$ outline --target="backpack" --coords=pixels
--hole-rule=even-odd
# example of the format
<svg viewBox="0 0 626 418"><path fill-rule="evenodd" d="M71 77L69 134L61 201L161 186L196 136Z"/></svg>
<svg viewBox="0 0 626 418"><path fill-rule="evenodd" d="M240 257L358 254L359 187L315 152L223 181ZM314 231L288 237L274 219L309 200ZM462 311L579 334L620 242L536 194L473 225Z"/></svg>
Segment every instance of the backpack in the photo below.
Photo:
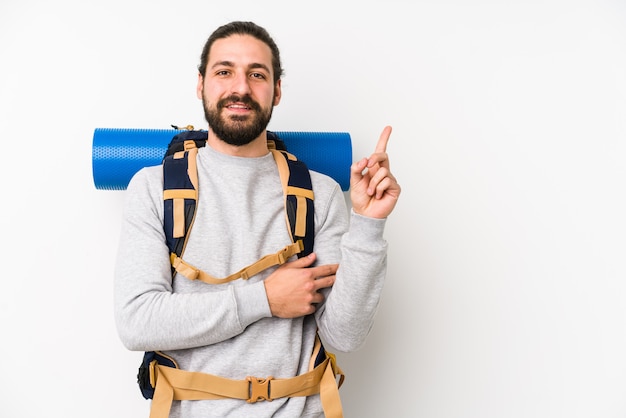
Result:
<svg viewBox="0 0 626 418"><path fill-rule="evenodd" d="M313 251L314 237L314 198L309 170L305 164L287 151L284 143L275 133L267 131L268 147L273 154L278 167L285 198L285 212L292 243L275 253L267 255L251 265L224 278L215 278L185 262L182 258L194 219L198 198L198 183L196 157L199 148L205 146L208 135L207 131L188 130L175 135L170 142L162 162L164 182L164 228L172 266L172 275L179 273L192 280L199 280L211 284L219 284L238 279L246 279L272 266L283 264L294 255L301 257L308 255ZM172 368L179 369L174 359L158 351L145 352L137 375L137 379L143 398L153 399L155 390L155 364ZM333 371L342 378L337 386L342 385L344 374L336 364L334 355L325 351L317 335L315 348L311 361L312 367L318 366L327 359L331 362Z"/></svg>
<svg viewBox="0 0 626 418"><path fill-rule="evenodd" d="M265 257L253 264L225 278L215 278L184 262L182 257L193 222L198 196L195 158L198 149L206 144L208 131L185 131L174 136L169 145L163 160L164 190L164 226L168 247L170 248L172 269L193 280L197 279L212 284L221 284L240 278L250 277L271 266L284 263L288 258L296 254L300 257L308 255L313 251L314 233L314 213L312 184L307 166L286 151L284 143L272 132L268 132L268 145L277 163L285 196L285 209L290 232L293 243L274 254Z"/></svg>

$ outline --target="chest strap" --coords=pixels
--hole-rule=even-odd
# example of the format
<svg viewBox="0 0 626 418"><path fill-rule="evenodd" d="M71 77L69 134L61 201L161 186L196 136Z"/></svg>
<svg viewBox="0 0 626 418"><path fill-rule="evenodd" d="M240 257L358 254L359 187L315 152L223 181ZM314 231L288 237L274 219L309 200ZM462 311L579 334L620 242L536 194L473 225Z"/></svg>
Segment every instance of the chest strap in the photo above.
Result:
<svg viewBox="0 0 626 418"><path fill-rule="evenodd" d="M300 239L295 243L288 245L274 254L270 254L263 257L254 263L224 278L217 278L193 266L185 261L174 253L171 253L170 258L171 264L175 271L181 274L189 280L198 280L210 284L223 284L240 278L246 280L251 277L270 267L283 264L291 257L301 252L303 248L303 244Z"/></svg>

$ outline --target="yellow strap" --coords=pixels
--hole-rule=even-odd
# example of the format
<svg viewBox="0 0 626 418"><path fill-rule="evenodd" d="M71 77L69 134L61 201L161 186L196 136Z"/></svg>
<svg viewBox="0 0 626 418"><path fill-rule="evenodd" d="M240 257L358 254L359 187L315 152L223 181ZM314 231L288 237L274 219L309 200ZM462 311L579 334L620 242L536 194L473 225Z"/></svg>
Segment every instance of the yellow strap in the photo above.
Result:
<svg viewBox="0 0 626 418"><path fill-rule="evenodd" d="M216 278L184 261L174 253L171 253L170 258L171 264L178 273L191 280L199 280L206 283L213 284L223 284L240 278L246 280L251 277L270 267L283 264L291 257L301 252L303 248L303 242L300 240L295 243L288 245L274 254L270 254L263 257L254 263L224 278Z"/></svg>
<svg viewBox="0 0 626 418"><path fill-rule="evenodd" d="M287 194L292 195L300 196L314 200L314 194L312 190L297 187L293 186L287 186Z"/></svg>
<svg viewBox="0 0 626 418"><path fill-rule="evenodd" d="M177 199L173 199L173 238L182 238L185 234L185 209L184 199L175 198Z"/></svg>
<svg viewBox="0 0 626 418"><path fill-rule="evenodd" d="M151 405L150 414L149 418L169 418L169 414L174 397L174 391L168 380L161 377L156 385Z"/></svg>
<svg viewBox="0 0 626 418"><path fill-rule="evenodd" d="M322 363L312 370L301 375L286 379L263 378L249 377L243 380L235 380L204 373L186 371L156 364L156 361L151 364L151 369L156 375L156 385L151 407L150 418L168 418L173 400L210 400L231 398L246 400L250 403L266 400L270 401L277 398L303 396L320 395L326 418L342 418L343 414L338 391L338 386L334 373L334 362L332 357L328 357Z"/></svg>
<svg viewBox="0 0 626 418"><path fill-rule="evenodd" d="M198 152L194 141L189 141L185 141L185 147L192 147L188 149L189 154L188 157L188 175L191 182L194 188L197 192L199 185L197 170L197 161L196 157ZM190 142L191 144L187 143Z"/></svg>
<svg viewBox="0 0 626 418"><path fill-rule="evenodd" d="M164 200L173 199L197 199L197 191L193 189L169 189L164 191Z"/></svg>
<svg viewBox="0 0 626 418"><path fill-rule="evenodd" d="M306 229L307 205L306 198L301 196L296 196L297 203L296 216L295 235L298 237L302 237L306 234Z"/></svg>
<svg viewBox="0 0 626 418"><path fill-rule="evenodd" d="M310 190L288 185L289 173L289 167L286 159L296 160L294 155L287 153L287 156L282 152L275 150L271 150L277 165L285 198L285 202L288 195L292 195L296 196L297 202L297 209L295 221L295 234L301 237L305 235L306 231L306 221L307 209L306 198L314 200L314 194L312 190ZM286 218L289 234L292 235L288 217Z"/></svg>
<svg viewBox="0 0 626 418"><path fill-rule="evenodd" d="M164 190L164 200L173 200L173 238L179 238L185 236L185 207L184 203L185 199L192 199L197 201L198 197L198 191L193 189L171 189L169 190Z"/></svg>
<svg viewBox="0 0 626 418"><path fill-rule="evenodd" d="M283 194L286 196L288 193L288 186L289 172L290 174L289 167L285 155L281 152L274 149L271 149L275 162L276 162L280 177L283 190Z"/></svg>
<svg viewBox="0 0 626 418"><path fill-rule="evenodd" d="M320 383L320 398L324 412L325 418L342 418L343 416L342 406L338 390L343 382L343 374L341 374L340 384L336 382L335 372L332 366L325 368L324 374Z"/></svg>

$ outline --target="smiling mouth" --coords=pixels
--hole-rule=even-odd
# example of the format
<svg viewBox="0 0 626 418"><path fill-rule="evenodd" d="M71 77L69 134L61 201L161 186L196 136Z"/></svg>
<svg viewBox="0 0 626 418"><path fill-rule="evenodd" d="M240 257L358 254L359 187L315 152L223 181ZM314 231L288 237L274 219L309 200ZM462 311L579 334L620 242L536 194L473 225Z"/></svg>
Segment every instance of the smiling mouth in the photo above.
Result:
<svg viewBox="0 0 626 418"><path fill-rule="evenodd" d="M251 107L244 104L230 104L224 107L228 108L226 109L243 110L251 110Z"/></svg>
<svg viewBox="0 0 626 418"><path fill-rule="evenodd" d="M233 112L238 112L261 111L260 106L247 95L242 96L236 95L232 95L229 97L227 97L221 100L217 103L218 108L226 109Z"/></svg>

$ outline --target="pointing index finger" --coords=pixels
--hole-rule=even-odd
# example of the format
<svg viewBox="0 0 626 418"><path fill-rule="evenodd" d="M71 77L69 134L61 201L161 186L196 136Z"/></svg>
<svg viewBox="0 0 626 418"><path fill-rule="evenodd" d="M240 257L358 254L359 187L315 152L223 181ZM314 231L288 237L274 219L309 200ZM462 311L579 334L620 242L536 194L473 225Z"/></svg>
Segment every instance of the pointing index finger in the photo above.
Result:
<svg viewBox="0 0 626 418"><path fill-rule="evenodd" d="M377 143L375 152L378 153L385 153L387 145L390 135L392 131L392 127L390 126L386 126L383 130L379 138L378 143Z"/></svg>

